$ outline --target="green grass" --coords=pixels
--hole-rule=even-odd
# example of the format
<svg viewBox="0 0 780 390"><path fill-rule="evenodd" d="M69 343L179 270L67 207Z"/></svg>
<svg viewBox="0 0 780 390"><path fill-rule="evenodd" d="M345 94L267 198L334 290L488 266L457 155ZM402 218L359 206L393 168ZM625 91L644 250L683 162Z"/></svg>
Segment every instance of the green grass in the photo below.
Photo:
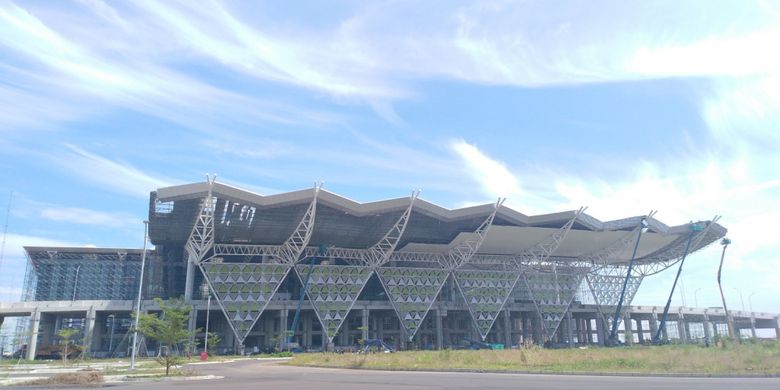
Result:
<svg viewBox="0 0 780 390"><path fill-rule="evenodd" d="M376 354L364 355L323 353L313 354L296 354L289 365L402 370L406 369L419 370L431 369L438 370L456 369L498 371L565 372L653 373L704 374L714 375L723 374L745 374L780 375L780 342L767 342L754 344L732 345L725 348L694 346L645 346L610 348L562 349L557 350L534 348L515 350L480 351L458 350L428 351L407 351L390 354Z"/></svg>

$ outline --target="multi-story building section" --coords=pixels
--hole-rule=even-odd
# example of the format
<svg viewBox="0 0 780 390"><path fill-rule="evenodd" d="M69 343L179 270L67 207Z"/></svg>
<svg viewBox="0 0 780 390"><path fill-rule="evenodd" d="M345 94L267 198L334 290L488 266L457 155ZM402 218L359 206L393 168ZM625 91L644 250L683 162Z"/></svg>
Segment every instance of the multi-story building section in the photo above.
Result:
<svg viewBox="0 0 780 390"><path fill-rule="evenodd" d="M209 331L221 334L221 342L209 350L225 353L294 347L306 350L336 350L356 347L364 339L379 339L399 349L460 347L483 342L510 347L526 344L565 345L604 343L616 323L620 339L628 343L648 341L656 331L664 308L629 306L644 278L681 263L686 253L693 253L725 237L726 229L714 220L669 227L648 214L603 223L581 209L530 217L505 206L503 202L450 210L420 199L416 192L407 197L361 204L319 188L265 196L210 180L206 182L162 188L150 193L149 237L154 246L145 257L142 311L157 311L153 298L183 297L193 308L189 327L204 329L209 318ZM0 304L0 316L30 316L21 323L17 345L27 345L27 357L34 357L37 345L54 343L57 329L67 326L83 327L84 346L95 356L120 356L128 351L130 320L138 287L142 250L135 249L26 247L29 263L22 302ZM727 333L723 309L672 308L663 335L666 340L692 341ZM776 314L734 312L737 330L778 329ZM155 346L143 344L152 353Z"/></svg>

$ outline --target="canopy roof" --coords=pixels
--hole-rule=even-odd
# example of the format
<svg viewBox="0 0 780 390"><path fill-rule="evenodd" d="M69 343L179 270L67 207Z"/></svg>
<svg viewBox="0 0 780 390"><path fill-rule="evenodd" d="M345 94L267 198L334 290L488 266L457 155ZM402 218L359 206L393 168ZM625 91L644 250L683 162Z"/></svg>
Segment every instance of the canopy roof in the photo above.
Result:
<svg viewBox="0 0 780 390"><path fill-rule="evenodd" d="M315 195L314 188L265 196L223 183L213 183L212 195L218 199L215 211L215 242L240 244L277 245L283 243L293 231ZM406 197L363 203L321 189L318 193L316 219L310 246L324 245L345 248L368 248L380 240L409 205L410 198ZM422 199L416 199L408 224L396 251L442 252L469 238L494 208L494 203L456 209L448 209ZM149 215L151 240L155 245L182 244L187 240L202 200L208 195L209 183L204 182L161 188L151 193ZM530 216L502 205L498 210L492 227L478 253L502 255L519 253L534 246L563 226L578 214L575 210ZM637 227L643 216L636 216L605 222L583 213L577 219L568 235L553 256L558 259L575 258L595 252L615 242ZM691 223L675 226L669 226L655 219L650 219L647 233L642 237L637 254L637 260L647 262L666 261L678 257L691 229ZM691 251L699 250L726 235L726 228L714 222L707 233ZM631 247L613 257L614 262L623 262L630 258Z"/></svg>

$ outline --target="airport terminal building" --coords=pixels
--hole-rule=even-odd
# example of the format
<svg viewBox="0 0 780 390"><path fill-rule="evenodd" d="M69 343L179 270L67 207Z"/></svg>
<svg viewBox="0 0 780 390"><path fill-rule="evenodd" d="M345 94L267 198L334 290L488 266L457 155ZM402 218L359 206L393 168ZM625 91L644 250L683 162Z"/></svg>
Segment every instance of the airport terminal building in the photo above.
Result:
<svg viewBox="0 0 780 390"><path fill-rule="evenodd" d="M693 253L725 237L726 229L713 220L669 227L649 215L602 222L579 210L528 216L498 203L451 210L412 196L361 204L318 187L266 196L210 180L203 182L157 189L150 194L148 232L154 250L95 248L26 247L28 270L21 302L0 303L0 317L25 317L17 328L17 342L29 359L41 354L42 346L54 344L58 328L81 327L83 344L93 357L124 356L129 349L129 330L144 259L141 311L159 310L152 299L182 297L193 306L189 326L218 333L222 341L208 350L219 353L251 352L290 347L306 350L338 350L355 348L365 339L380 339L397 349L454 348L488 343L507 348L530 343L558 346L605 343L617 305L622 302L620 338L628 343L648 341L657 329L663 307L629 306L643 279L678 264L686 252ZM722 308L672 308L664 335L668 340L687 342L726 333L726 317ZM777 314L732 312L742 334L755 335L755 328L778 329ZM142 348L154 353L155 346L146 342Z"/></svg>

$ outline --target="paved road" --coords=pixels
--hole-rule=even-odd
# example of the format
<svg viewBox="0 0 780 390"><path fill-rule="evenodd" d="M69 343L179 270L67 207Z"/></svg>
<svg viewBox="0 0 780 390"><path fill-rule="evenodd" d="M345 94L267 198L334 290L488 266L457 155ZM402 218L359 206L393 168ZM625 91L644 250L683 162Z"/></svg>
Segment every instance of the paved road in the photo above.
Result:
<svg viewBox="0 0 780 390"><path fill-rule="evenodd" d="M628 377L515 374L401 372L307 368L294 367L256 361L242 361L232 363L197 366L197 370L204 374L223 375L225 379L185 382L141 383L116 385L118 389L141 389L146 390L175 388L185 390L209 389L224 390L257 388L270 389L303 390L315 389L332 390L361 390L472 389L486 390L495 389L581 389L607 390L611 389L630 390L657 389L707 389L780 389L780 378L706 378Z"/></svg>

